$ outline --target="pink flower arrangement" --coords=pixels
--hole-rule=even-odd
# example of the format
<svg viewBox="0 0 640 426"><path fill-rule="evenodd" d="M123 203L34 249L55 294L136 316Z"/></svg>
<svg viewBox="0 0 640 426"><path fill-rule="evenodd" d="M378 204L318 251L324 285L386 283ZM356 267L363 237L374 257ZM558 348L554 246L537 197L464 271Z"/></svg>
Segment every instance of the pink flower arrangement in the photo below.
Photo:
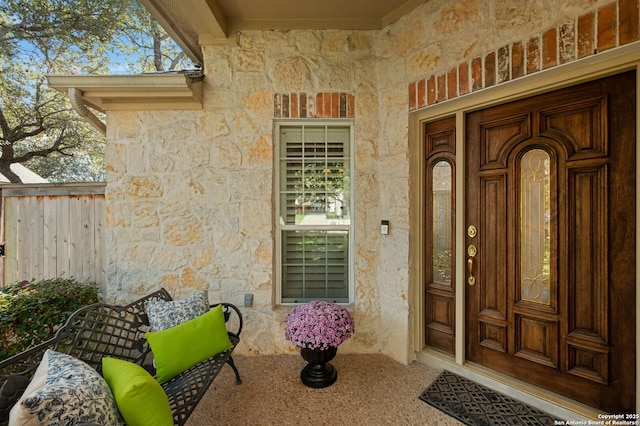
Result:
<svg viewBox="0 0 640 426"><path fill-rule="evenodd" d="M293 344L302 348L325 350L339 345L353 334L355 330L354 320L349 312L345 308L334 303L315 300L296 307L285 317L287 328L285 335L286 339L290 340Z"/></svg>

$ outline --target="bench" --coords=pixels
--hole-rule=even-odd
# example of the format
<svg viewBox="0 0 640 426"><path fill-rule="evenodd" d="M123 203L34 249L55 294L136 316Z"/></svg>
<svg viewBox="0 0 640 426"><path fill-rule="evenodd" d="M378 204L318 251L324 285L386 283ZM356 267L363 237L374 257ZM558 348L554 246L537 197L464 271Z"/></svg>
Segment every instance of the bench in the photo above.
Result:
<svg viewBox="0 0 640 426"><path fill-rule="evenodd" d="M152 353L144 334L149 331L149 321L145 311L145 302L155 300L172 301L170 294L163 288L125 306L118 306L101 303L86 306L74 312L63 326L59 328L53 338L30 349L0 362L0 389L5 388L4 395L0 397L0 425L7 425L11 407L17 402L47 349L68 354L83 361L101 373L103 357L119 358L142 366L153 375ZM175 424L183 426L223 366L229 363L235 374L235 383L240 385L241 379L232 357L233 348L214 356L194 366L161 385L168 397ZM221 304L229 337L234 347L239 343L243 322L242 315L236 306L228 303L211 304L211 308ZM15 388L13 395L6 395L6 388ZM5 386L8 380L12 382Z"/></svg>

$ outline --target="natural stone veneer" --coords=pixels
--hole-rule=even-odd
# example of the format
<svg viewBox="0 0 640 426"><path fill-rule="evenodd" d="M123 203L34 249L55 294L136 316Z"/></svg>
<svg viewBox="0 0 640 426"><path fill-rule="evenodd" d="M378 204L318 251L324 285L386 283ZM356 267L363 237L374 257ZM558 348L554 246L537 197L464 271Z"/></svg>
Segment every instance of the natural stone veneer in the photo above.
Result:
<svg viewBox="0 0 640 426"><path fill-rule="evenodd" d="M274 118L353 118L355 125L355 302L349 308L356 320L356 334L340 347L340 352L384 353L403 363L413 359L413 328L411 303L416 293L409 284L409 245L410 201L412 179L409 174L408 112L517 78L638 40L638 0L434 0L429 0L381 31L243 31L233 36L234 44L204 46L204 105L201 111L108 111L106 245L110 299L119 301L130 300L163 285L176 299L204 288L212 301L228 301L242 306L244 293L254 293L254 306L242 309L246 320L239 354L295 352L284 336L284 317L290 309L275 304L273 233ZM379 235L380 219L390 220L390 235Z"/></svg>
<svg viewBox="0 0 640 426"><path fill-rule="evenodd" d="M409 84L409 107L411 111L486 88L563 64L639 40L639 11L638 0L620 0L603 6L576 17L568 17L557 25L532 36L497 48L466 60L447 70L433 73L424 78Z"/></svg>

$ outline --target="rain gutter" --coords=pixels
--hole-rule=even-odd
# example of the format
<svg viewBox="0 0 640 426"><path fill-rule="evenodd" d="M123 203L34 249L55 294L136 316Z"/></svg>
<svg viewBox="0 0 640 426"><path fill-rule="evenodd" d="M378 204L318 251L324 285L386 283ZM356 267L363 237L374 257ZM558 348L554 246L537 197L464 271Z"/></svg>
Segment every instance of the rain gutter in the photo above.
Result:
<svg viewBox="0 0 640 426"><path fill-rule="evenodd" d="M80 115L94 127L99 130L102 134L106 136L106 124L101 120L92 112L88 109L84 102L82 98L83 92L75 87L70 87L68 90L68 97L72 106L76 112Z"/></svg>

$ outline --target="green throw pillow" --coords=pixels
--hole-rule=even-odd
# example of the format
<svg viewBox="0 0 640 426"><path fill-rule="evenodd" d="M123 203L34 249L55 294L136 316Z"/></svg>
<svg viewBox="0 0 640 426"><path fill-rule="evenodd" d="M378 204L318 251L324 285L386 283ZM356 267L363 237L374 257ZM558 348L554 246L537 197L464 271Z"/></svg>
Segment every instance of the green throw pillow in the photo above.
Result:
<svg viewBox="0 0 640 426"><path fill-rule="evenodd" d="M232 344L228 336L221 304L206 313L196 318L162 331L146 333L146 337L151 347L156 363L156 375L159 383L163 383L195 365L217 354L232 348Z"/></svg>
<svg viewBox="0 0 640 426"><path fill-rule="evenodd" d="M123 360L105 357L102 361L103 375L113 394L120 413L128 426L174 426L173 417L168 398L161 386L148 372L139 365Z"/></svg>

